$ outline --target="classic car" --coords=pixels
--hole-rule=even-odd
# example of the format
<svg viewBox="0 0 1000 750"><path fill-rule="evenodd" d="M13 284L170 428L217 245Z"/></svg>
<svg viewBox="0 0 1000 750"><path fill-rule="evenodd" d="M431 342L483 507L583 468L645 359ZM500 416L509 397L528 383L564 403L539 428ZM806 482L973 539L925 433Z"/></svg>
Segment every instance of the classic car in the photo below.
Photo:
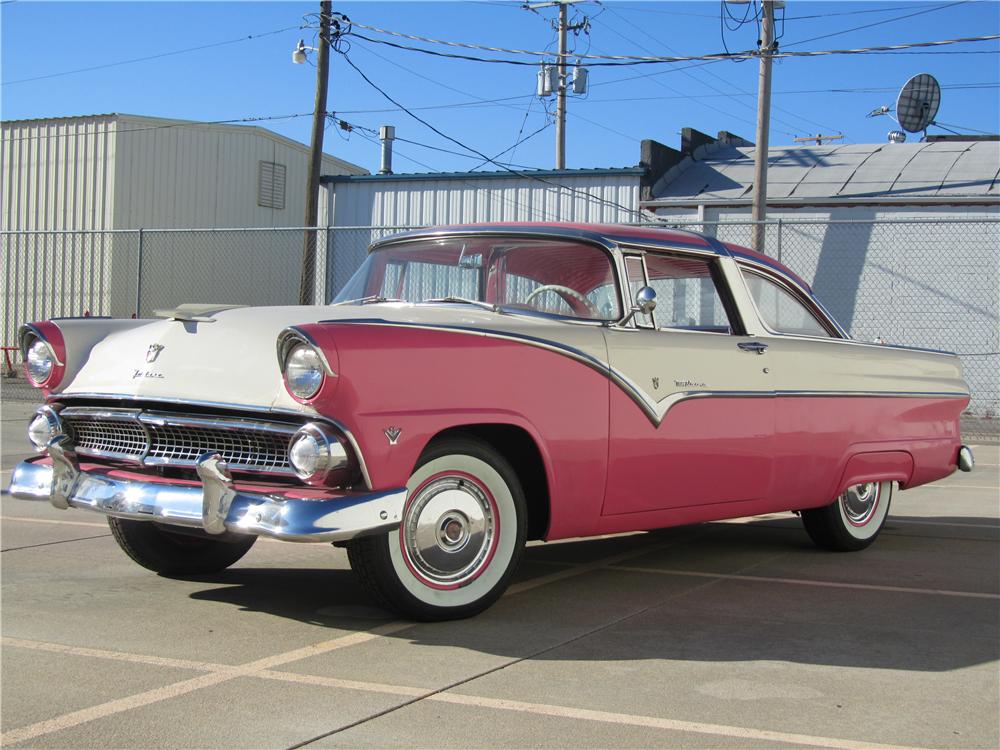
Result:
<svg viewBox="0 0 1000 750"><path fill-rule="evenodd" d="M797 275L769 257L697 233L621 225L499 224L427 229L377 241L352 279L329 306L182 305L145 320L77 318L28 323L20 334L27 376L46 396L27 432L41 455L15 467L10 494L105 513L117 543L136 563L165 575L209 574L235 563L259 537L347 546L350 563L377 601L415 619L451 619L479 613L503 594L528 541L602 535L785 511L798 512L811 539L828 550L861 550L880 534L894 493L973 468L973 453L961 443L959 418L970 397L958 359L950 353L852 341Z"/></svg>

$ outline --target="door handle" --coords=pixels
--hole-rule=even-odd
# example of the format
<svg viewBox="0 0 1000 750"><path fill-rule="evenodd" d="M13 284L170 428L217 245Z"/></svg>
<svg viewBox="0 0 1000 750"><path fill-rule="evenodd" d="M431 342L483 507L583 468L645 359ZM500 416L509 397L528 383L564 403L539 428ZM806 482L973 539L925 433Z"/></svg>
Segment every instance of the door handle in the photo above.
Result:
<svg viewBox="0 0 1000 750"><path fill-rule="evenodd" d="M737 345L742 351L753 352L759 355L763 355L766 351L769 345L759 342L741 342Z"/></svg>

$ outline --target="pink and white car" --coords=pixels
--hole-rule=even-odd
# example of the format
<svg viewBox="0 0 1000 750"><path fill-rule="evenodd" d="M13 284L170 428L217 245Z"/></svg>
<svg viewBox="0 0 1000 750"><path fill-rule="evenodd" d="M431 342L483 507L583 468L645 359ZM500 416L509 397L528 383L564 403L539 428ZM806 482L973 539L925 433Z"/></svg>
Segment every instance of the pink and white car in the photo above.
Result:
<svg viewBox="0 0 1000 750"><path fill-rule="evenodd" d="M765 256L694 233L613 225L513 224L427 229L378 241L350 283L329 306L261 308L187 304L150 320L62 319L26 325L21 334L28 376L47 396L28 431L42 455L15 468L10 493L104 513L121 548L140 565L164 574L203 574L224 569L245 554L257 537L346 545L352 565L378 601L417 619L445 619L475 615L497 599L511 580L526 542L634 531L781 511L798 511L812 540L831 550L862 550L880 533L893 493L972 468L972 452L960 442L959 417L970 397L955 355L851 341L796 274Z"/></svg>

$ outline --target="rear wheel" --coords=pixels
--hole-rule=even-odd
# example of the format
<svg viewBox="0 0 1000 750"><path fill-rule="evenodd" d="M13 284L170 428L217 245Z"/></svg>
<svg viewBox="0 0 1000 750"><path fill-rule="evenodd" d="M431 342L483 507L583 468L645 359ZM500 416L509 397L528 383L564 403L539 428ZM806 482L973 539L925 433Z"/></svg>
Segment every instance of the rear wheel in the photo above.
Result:
<svg viewBox="0 0 1000 750"><path fill-rule="evenodd" d="M408 495L400 528L385 535L362 538L348 544L349 561L371 594L382 604L417 620L447 620L473 616L493 604L506 588L520 560L526 537L526 512L523 492L514 470L507 461L483 441L469 437L445 439L427 449L407 484Z"/></svg>
<svg viewBox="0 0 1000 750"><path fill-rule="evenodd" d="M893 482L872 482L851 486L829 506L801 511L802 520L808 534L818 546L835 551L856 551L866 548L877 538L887 517L893 490Z"/></svg>
<svg viewBox="0 0 1000 750"><path fill-rule="evenodd" d="M207 536L168 531L152 521L138 521L108 517L108 523L114 538L124 552L138 564L150 570L167 575L193 575L214 573L223 570L236 562L246 554L256 541L256 536L214 539Z"/></svg>

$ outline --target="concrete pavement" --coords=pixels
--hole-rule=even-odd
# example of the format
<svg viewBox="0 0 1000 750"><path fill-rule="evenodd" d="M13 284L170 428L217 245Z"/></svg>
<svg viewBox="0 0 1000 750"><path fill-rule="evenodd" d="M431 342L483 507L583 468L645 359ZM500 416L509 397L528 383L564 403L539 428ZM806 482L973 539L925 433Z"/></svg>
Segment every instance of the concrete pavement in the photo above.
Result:
<svg viewBox="0 0 1000 750"><path fill-rule="evenodd" d="M401 622L371 603L348 568L345 552L326 545L293 545L261 540L239 564L217 576L184 580L159 577L133 564L117 549L101 517L2 496L0 503L2 583L2 744L17 748L174 747L803 747L858 748L881 746L992 748L1000 746L1000 581L998 575L1000 528L1000 449L977 448L977 471L896 495L884 535L864 553L832 554L814 549L795 517L784 515L586 541L531 546L512 590L493 608L475 619L441 625ZM27 451L23 436L30 405L3 403L3 485L16 458Z"/></svg>

